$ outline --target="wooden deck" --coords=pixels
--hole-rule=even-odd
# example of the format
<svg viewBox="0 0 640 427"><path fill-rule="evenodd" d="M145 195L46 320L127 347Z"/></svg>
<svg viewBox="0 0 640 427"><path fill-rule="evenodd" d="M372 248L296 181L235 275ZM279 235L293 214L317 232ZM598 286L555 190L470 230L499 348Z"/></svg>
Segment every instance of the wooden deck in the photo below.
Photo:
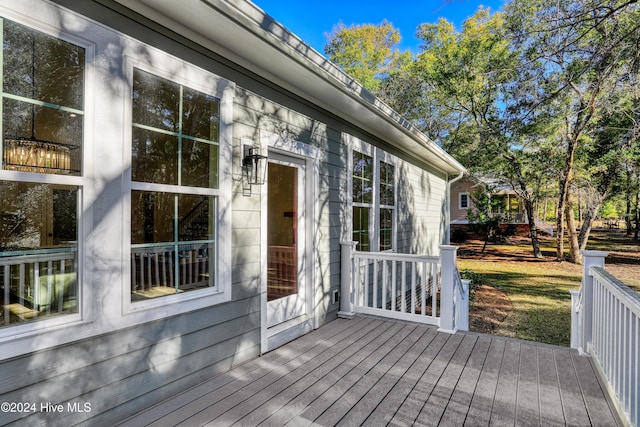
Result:
<svg viewBox="0 0 640 427"><path fill-rule="evenodd" d="M589 360L569 349L471 333L446 334L437 332L435 327L356 316L353 320L337 320L276 350L215 377L142 412L124 422L125 426L214 425L316 426L439 425L443 426L530 425L616 426L617 422Z"/></svg>

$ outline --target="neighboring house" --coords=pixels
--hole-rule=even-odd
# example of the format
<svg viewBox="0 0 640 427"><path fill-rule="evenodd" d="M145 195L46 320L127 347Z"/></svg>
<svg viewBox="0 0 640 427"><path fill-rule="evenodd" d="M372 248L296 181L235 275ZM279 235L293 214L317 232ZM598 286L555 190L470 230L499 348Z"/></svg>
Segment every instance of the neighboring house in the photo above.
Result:
<svg viewBox="0 0 640 427"><path fill-rule="evenodd" d="M475 210L474 200L474 193L489 188L493 199L497 201L493 214L499 214L506 219L505 224L515 224L519 234L529 234L528 226L529 222L526 213L524 203L509 184L493 178L480 178L466 174L464 178L451 184L451 196L450 201L451 223L452 228L458 228L467 229L469 222L467 214L469 209Z"/></svg>
<svg viewBox="0 0 640 427"><path fill-rule="evenodd" d="M64 412L54 419L62 426L88 420L96 426L121 418L230 367L255 357L337 318L340 283L340 241L357 239L361 251L391 251L437 255L449 236L449 184L465 172L462 166L380 101L250 2L210 0L57 0L0 0L2 31L2 167L0 175L0 402L35 403L24 411L0 413L0 424L17 420L32 424L48 419L40 404L64 404Z"/></svg>

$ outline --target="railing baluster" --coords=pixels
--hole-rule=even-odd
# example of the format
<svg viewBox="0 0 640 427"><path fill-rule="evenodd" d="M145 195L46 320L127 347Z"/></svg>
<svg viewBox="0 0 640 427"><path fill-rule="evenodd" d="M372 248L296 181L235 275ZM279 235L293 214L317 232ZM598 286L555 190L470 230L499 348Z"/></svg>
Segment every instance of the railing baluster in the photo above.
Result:
<svg viewBox="0 0 640 427"><path fill-rule="evenodd" d="M417 267L416 263L412 263L411 289L411 314L416 314L416 280L417 270L416 272Z"/></svg>
<svg viewBox="0 0 640 427"><path fill-rule="evenodd" d="M432 316L438 317L439 313L437 313L438 293L437 295L438 279L438 265L433 263L432 268L432 296L433 294L432 301Z"/></svg>
<svg viewBox="0 0 640 427"><path fill-rule="evenodd" d="M364 306L368 307L369 305L369 263L367 259L365 259L363 268L364 270L364 282L363 280L364 298L362 304Z"/></svg>
<svg viewBox="0 0 640 427"><path fill-rule="evenodd" d="M382 282L381 287L382 299L380 308L382 309L386 309L387 293L387 275L388 269L386 260L382 260L382 278L381 276Z"/></svg>
<svg viewBox="0 0 640 427"><path fill-rule="evenodd" d="M397 311L397 283L396 285L397 280L396 273L397 275L396 265L396 261L391 261L392 263L392 273L391 271L392 277L391 276L392 282L392 286L391 291L392 295L391 302L391 310L393 311Z"/></svg>
<svg viewBox="0 0 640 427"><path fill-rule="evenodd" d="M401 311L402 313L406 313L406 308L407 310L406 303L406 265L407 261L402 261L402 267L401 272L402 270L401 287Z"/></svg>
<svg viewBox="0 0 640 427"><path fill-rule="evenodd" d="M378 275L379 273L378 260L374 260L373 277L372 284L373 288L373 292L372 307L377 308L378 286Z"/></svg>
<svg viewBox="0 0 640 427"><path fill-rule="evenodd" d="M422 274L420 282L421 282L421 305L422 315L425 316L427 315L427 304L426 293L428 285L428 273L426 267L426 262L421 263L422 269Z"/></svg>

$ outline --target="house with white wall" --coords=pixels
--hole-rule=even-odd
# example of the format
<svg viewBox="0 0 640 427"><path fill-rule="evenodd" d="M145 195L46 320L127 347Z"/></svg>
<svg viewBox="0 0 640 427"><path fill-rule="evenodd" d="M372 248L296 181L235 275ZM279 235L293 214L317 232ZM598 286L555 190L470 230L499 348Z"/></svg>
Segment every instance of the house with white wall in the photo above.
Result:
<svg viewBox="0 0 640 427"><path fill-rule="evenodd" d="M16 422L68 425L85 422L97 425L125 418L141 408L264 353L335 319L340 308L340 241L358 241L357 250L437 255L449 238L450 184L463 175L464 167L368 91L249 1L174 0L0 0L2 94L0 196L0 402L32 402L39 407L0 413L0 424ZM54 417L39 404L64 405L65 412Z"/></svg>

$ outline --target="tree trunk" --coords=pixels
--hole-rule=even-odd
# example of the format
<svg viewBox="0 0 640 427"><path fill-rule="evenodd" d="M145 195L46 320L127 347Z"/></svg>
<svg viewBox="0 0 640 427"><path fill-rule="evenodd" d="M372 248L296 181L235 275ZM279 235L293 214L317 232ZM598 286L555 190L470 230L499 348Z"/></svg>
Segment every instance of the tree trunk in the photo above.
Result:
<svg viewBox="0 0 640 427"><path fill-rule="evenodd" d="M587 209L584 220L581 227L578 237L579 249L581 251L585 250L588 240L596 215L600 208L602 204L603 199L599 199L599 203L591 208Z"/></svg>
<svg viewBox="0 0 640 427"><path fill-rule="evenodd" d="M636 241L639 239L640 225L640 193L636 193L635 214L635 227L634 238Z"/></svg>
<svg viewBox="0 0 640 427"><path fill-rule="evenodd" d="M628 236L630 236L632 232L632 206L631 187L632 189L631 180L631 170L627 169L626 195L626 212L625 216L626 234Z"/></svg>
<svg viewBox="0 0 640 427"><path fill-rule="evenodd" d="M578 238L576 231L576 227L573 210L573 203L567 199L565 206L565 212L569 244L570 251L569 254L569 261L578 264L582 264L582 257L579 249Z"/></svg>
<svg viewBox="0 0 640 427"><path fill-rule="evenodd" d="M535 210L532 202L527 198L525 198L525 209L527 214L529 225L529 230L532 246L534 258L542 258L542 254L540 248L537 232L535 217Z"/></svg>
<svg viewBox="0 0 640 427"><path fill-rule="evenodd" d="M558 261L564 261L564 223L565 199L565 189L563 189L563 184L561 181L560 190L560 194L558 197L558 201L556 209L556 226L557 230L556 235L556 257Z"/></svg>

